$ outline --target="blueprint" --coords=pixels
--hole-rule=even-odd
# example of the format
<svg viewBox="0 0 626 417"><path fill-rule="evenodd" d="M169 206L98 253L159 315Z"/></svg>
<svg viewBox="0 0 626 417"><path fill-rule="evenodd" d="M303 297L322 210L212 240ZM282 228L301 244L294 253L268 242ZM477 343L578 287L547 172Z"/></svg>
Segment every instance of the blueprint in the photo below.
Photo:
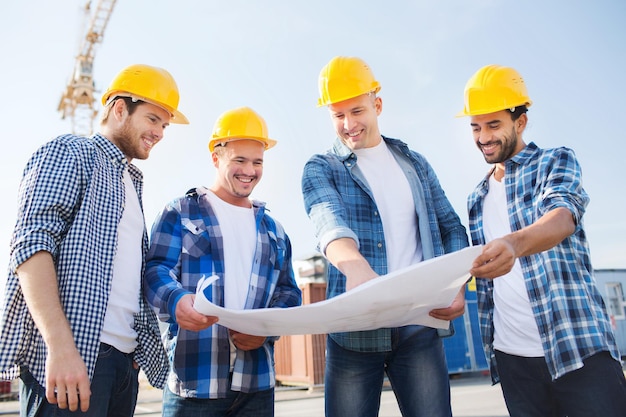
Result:
<svg viewBox="0 0 626 417"><path fill-rule="evenodd" d="M242 310L225 309L210 302L204 293L218 277L207 277L199 283L195 299L194 308L202 314L219 317L218 324L243 333L261 336L272 336L306 334L320 334L350 331L356 331L415 324L444 329L448 328L450 322L431 317L427 314L433 309L449 307L457 294L470 277L469 271L473 261L481 252L482 246L474 246L449 254L428 260L374 279L334 298L297 307Z"/></svg>

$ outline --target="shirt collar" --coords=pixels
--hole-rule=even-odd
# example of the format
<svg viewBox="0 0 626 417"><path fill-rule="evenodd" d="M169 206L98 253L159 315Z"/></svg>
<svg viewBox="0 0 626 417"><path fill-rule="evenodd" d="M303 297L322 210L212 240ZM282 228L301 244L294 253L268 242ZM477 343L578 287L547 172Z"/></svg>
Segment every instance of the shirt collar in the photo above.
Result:
<svg viewBox="0 0 626 417"><path fill-rule="evenodd" d="M129 163L126 157L118 147L108 139L101 134L97 133L90 138L102 151L106 155L108 159L118 164L128 165Z"/></svg>
<svg viewBox="0 0 626 417"><path fill-rule="evenodd" d="M534 154L538 151L539 148L537 146L534 142L530 142L526 147L519 152L508 160L507 163L514 163L518 165L523 165L527 161L532 158Z"/></svg>

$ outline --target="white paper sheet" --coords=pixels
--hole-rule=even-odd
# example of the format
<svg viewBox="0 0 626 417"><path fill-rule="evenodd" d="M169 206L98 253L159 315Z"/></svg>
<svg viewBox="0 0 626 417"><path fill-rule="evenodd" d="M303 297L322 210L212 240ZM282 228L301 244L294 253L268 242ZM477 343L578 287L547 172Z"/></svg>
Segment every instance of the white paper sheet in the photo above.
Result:
<svg viewBox="0 0 626 417"><path fill-rule="evenodd" d="M415 324L444 329L448 328L450 322L433 318L428 315L431 310L450 306L455 297L470 276L469 271L473 261L481 252L482 246L474 246L420 263L398 271L379 277L331 299L297 307L244 310L231 310L220 307L207 300L203 291L210 286L216 277L207 278L199 283L194 305L194 308L202 314L219 317L218 324L246 334L265 336L271 336L305 334L319 334L350 331L366 330Z"/></svg>

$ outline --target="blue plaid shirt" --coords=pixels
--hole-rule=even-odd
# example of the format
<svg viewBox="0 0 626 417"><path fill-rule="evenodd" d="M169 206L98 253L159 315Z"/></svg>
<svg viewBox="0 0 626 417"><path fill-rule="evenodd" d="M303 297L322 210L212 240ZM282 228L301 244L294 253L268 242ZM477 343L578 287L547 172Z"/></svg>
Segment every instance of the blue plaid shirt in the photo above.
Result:
<svg viewBox="0 0 626 417"><path fill-rule="evenodd" d="M302 182L305 209L314 224L319 242L319 249L324 253L327 245L334 240L341 238L351 238L356 241L362 254L376 273L383 275L388 273L386 249L382 222L373 196L362 173L358 168L357 156L337 138L332 149L323 154L314 155L305 165ZM422 155L409 149L407 145L399 140L382 137L405 173L412 190L424 260L462 249L468 245L466 230L447 198L432 167ZM391 351L391 328L378 330L330 334L343 348L360 351ZM345 292L345 277L335 266L329 265L328 274L327 299Z"/></svg>
<svg viewBox="0 0 626 417"><path fill-rule="evenodd" d="M127 167L141 203L142 189L142 174L136 167L129 163L120 150L103 136L97 134L90 138L67 135L58 137L38 149L27 163L20 186L17 222L12 237L9 272L0 335L0 369L4 378L16 378L19 374L19 366L26 366L41 385L45 385L46 346L27 309L15 270L38 251L47 251L52 255L57 273L61 302L73 333L76 345L92 377L99 350L101 333L113 274L113 262L117 246L117 232L125 201L125 188L123 182L123 172ZM140 297L140 311L134 318L139 343L134 356L153 386L163 388L168 370L167 358L163 348L156 316L143 297ZM144 230L143 254L147 251L147 234Z"/></svg>
<svg viewBox="0 0 626 417"><path fill-rule="evenodd" d="M609 351L616 360L620 360L615 338L602 297L595 284L587 240L581 219L589 200L582 186L581 170L573 151L567 148L541 149L531 142L527 147L505 163L505 184L511 230L516 231L531 225L551 210L562 207L571 211L576 224L575 232L553 248L537 254L519 258L535 320L539 330L547 364L553 379L559 378L568 372L581 368L585 358L602 351ZM493 281L486 279L477 279L477 292L481 332L485 352L490 364L493 382L499 381L493 347ZM484 244L482 206L484 198L488 191L488 175L468 198L469 224L473 244Z"/></svg>
<svg viewBox="0 0 626 417"><path fill-rule="evenodd" d="M210 301L219 306L224 306L224 269L223 244L220 227L215 214L205 194L209 192L206 188L198 188L168 204L156 220L153 227L145 277L147 284L145 288L148 300L156 308L161 319L170 323L166 338L166 344L170 359L171 369L168 385L172 392L184 397L211 398L224 398L228 391L256 392L274 387L275 377L273 354L274 338L268 338L262 347L251 351L237 350L232 379L232 386L229 386L230 352L228 329L218 324L199 332L189 331L179 328L175 321L176 305L182 296L195 293L198 281L204 276L216 275L221 278L211 285ZM258 234L255 255L245 309L293 307L301 304L301 292L295 281L292 267L290 242L281 225L266 214L264 203L253 201Z"/></svg>

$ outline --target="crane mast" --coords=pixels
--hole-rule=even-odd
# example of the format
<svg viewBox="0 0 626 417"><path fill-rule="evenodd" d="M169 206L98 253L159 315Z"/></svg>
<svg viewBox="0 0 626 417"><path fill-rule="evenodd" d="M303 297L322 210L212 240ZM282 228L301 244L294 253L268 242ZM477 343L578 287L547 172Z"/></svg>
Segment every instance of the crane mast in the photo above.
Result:
<svg viewBox="0 0 626 417"><path fill-rule="evenodd" d="M74 69L71 77L61 98L58 108L62 119L70 118L72 123L72 132L77 135L88 136L93 132L94 121L98 113L97 108L94 104L95 83L93 77L93 64L95 56L96 45L102 42L104 32L113 10L116 0L99 0L94 13L90 14L92 0L89 0L85 7L86 18L90 18L85 35L81 43L78 54L75 59Z"/></svg>

